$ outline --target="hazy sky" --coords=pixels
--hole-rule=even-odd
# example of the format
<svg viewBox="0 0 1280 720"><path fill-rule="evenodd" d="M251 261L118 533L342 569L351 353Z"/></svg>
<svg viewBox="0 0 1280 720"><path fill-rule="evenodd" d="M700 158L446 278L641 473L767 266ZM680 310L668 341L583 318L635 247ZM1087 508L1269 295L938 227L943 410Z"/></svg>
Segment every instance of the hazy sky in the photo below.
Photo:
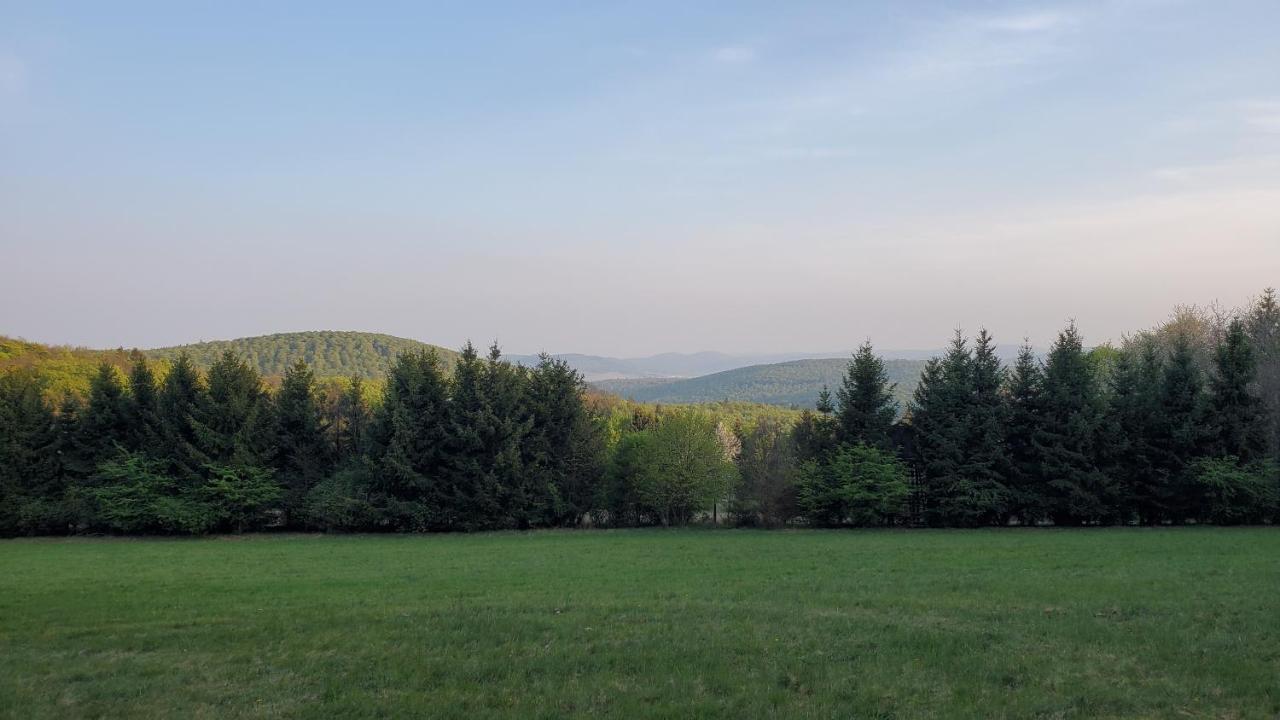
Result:
<svg viewBox="0 0 1280 720"><path fill-rule="evenodd" d="M1091 344L1158 322L1176 302L1237 304L1280 279L1280 1L1123 0L1032 4L986 2L634 3L609 9L602 3L151 3L0 0L0 334L94 346L155 345L304 329L377 330L447 345L497 338L508 350L637 354L674 350L785 351L849 349L868 336L884 348L940 347L955 327L989 326L1001 342L1047 342L1073 316Z"/></svg>

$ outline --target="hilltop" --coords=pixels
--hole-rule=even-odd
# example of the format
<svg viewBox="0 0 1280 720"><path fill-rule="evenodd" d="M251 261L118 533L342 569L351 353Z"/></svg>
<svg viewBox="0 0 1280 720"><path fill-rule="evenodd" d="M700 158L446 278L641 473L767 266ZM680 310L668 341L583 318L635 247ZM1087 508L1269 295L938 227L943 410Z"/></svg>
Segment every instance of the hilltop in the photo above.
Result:
<svg viewBox="0 0 1280 720"><path fill-rule="evenodd" d="M723 400L755 402L791 406L812 407L824 384L834 393L840 383L849 362L848 358L821 358L743 367L694 378L606 380L592 383L596 388L641 402L676 403L697 403ZM896 383L895 396L903 407L916 385L926 361L918 360L889 359L884 361L890 381Z"/></svg>
<svg viewBox="0 0 1280 720"><path fill-rule="evenodd" d="M357 375L367 379L379 378L383 376L396 356L409 351L434 350L449 369L455 364L459 355L456 351L418 341L384 334L350 331L310 331L305 332L281 333L228 340L212 341L153 349L144 351L149 358L160 360L173 360L182 352L187 352L198 366L207 367L228 349L244 358L264 376L283 375L288 366L299 360L307 362L318 377Z"/></svg>

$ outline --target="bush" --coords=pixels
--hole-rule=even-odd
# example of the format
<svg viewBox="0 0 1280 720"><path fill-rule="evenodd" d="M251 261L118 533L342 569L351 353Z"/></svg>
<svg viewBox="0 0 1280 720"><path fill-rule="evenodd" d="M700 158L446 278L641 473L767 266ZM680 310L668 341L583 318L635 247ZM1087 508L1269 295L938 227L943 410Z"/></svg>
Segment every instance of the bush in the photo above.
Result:
<svg viewBox="0 0 1280 720"><path fill-rule="evenodd" d="M253 466L207 465L210 477L200 489L199 494L205 504L212 508L219 520L219 525L236 533L265 526L274 511L278 512L283 495L282 487L273 479L271 470Z"/></svg>
<svg viewBox="0 0 1280 720"><path fill-rule="evenodd" d="M361 468L350 468L340 471L322 481L309 491L303 505L303 522L306 526L330 532L367 529L375 525L375 512L363 489L367 486L365 469Z"/></svg>
<svg viewBox="0 0 1280 720"><path fill-rule="evenodd" d="M122 452L119 456L100 464L97 477L100 486L87 489L91 508L90 525L125 534L166 533L197 534L208 532L217 525L219 518L214 508L187 493L183 493L176 480L163 472L164 464L141 453Z"/></svg>
<svg viewBox="0 0 1280 720"><path fill-rule="evenodd" d="M892 454L864 445L841 445L826 461L811 460L803 465L799 473L798 495L800 506L813 524L834 526L846 524L863 527L891 525L904 513L910 493L905 466Z"/></svg>
<svg viewBox="0 0 1280 720"><path fill-rule="evenodd" d="M1242 465L1235 456L1199 460L1192 467L1192 480L1195 485L1194 491L1200 498L1198 505L1201 519L1210 523L1226 525L1262 522L1274 516L1280 496L1280 490L1277 486L1277 467L1270 462Z"/></svg>

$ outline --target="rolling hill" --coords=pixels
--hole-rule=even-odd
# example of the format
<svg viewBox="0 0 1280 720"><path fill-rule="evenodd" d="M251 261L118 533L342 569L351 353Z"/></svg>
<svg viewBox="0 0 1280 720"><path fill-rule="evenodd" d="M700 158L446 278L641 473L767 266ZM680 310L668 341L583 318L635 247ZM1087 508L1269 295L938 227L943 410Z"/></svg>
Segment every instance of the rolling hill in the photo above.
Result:
<svg viewBox="0 0 1280 720"><path fill-rule="evenodd" d="M358 375L367 379L383 377L397 355L410 351L435 349L446 367L452 368L459 356L456 351L413 340L383 334L347 331L312 331L268 335L220 341L212 341L143 351L152 359L171 361L185 350L200 367L207 367L225 351L230 350L243 357L264 376L283 375L288 366L300 359L308 363L318 377Z"/></svg>
<svg viewBox="0 0 1280 720"><path fill-rule="evenodd" d="M599 390L616 394L641 402L680 403L697 403L724 400L754 402L791 406L812 407L824 383L834 393L842 378L849 361L845 358L822 358L750 366L693 378L660 380L651 379L608 380L591 383ZM895 396L903 406L917 383L925 361L892 359L884 361L890 381L896 383Z"/></svg>

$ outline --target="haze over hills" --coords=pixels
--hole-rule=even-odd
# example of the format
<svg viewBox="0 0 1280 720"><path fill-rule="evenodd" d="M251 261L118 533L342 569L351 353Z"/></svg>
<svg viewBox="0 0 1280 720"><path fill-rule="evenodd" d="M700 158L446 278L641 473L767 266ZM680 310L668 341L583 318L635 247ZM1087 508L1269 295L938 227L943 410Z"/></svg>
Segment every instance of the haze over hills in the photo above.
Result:
<svg viewBox="0 0 1280 720"><path fill-rule="evenodd" d="M827 353L730 354L717 352L665 353L645 357L621 358L572 353L558 354L597 389L644 402L691 403L726 400L812 407L822 386L837 387L851 354ZM449 368L457 361L458 351L423 342L385 334L350 331L309 331L220 340L143 350L150 359L169 363L182 352L188 353L199 367L207 367L228 349L247 359L264 377L281 376L290 364L303 359L319 377L358 375L368 379L381 378L396 356L407 351L434 349ZM51 391L83 391L102 360L121 366L128 364L127 354L118 350L95 350L46 345L0 338L0 367L34 364L56 379ZM883 351L890 379L898 384L898 398L905 403L916 383L925 358L940 354L941 350ZM537 363L538 355L504 355L508 361L529 365ZM999 353L1008 360L1016 353L1016 345L999 346Z"/></svg>
<svg viewBox="0 0 1280 720"><path fill-rule="evenodd" d="M657 379L634 379L597 381L592 383L593 387L642 402L690 403L732 400L807 407L813 406L824 384L834 393L841 381L849 362L848 358L819 358L744 367L695 378L661 380ZM925 360L885 359L885 365L890 381L896 383L895 396L903 406L913 392L925 363Z"/></svg>

